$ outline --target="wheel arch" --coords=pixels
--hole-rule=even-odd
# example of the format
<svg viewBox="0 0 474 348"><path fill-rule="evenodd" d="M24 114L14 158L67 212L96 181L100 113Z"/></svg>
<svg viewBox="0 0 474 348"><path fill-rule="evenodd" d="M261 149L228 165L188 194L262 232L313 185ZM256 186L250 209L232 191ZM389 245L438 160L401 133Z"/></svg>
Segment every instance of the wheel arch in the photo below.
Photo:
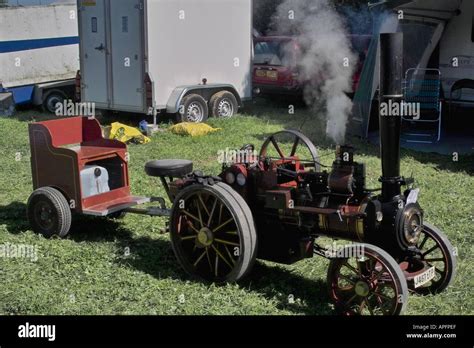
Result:
<svg viewBox="0 0 474 348"><path fill-rule="evenodd" d="M234 86L230 84L210 84L206 85L197 85L183 86L175 88L171 94L168 100L167 104L166 109L168 113L177 113L181 104L183 98L190 94L197 94L201 96L208 102L213 95L218 92L223 91L227 91L233 94L237 101L239 107L243 106L242 100L239 94Z"/></svg>

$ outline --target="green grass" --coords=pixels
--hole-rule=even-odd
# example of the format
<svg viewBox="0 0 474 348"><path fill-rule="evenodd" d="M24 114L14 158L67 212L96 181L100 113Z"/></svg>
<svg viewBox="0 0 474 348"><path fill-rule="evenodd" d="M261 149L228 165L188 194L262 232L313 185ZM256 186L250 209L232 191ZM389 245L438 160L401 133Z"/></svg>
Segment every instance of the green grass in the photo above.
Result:
<svg viewBox="0 0 474 348"><path fill-rule="evenodd" d="M236 314L240 315L261 314L291 315L300 314L334 314L326 289L326 272L328 261L319 257L287 266L259 261L248 278L238 284L211 285L189 280L175 260L167 235L159 234L165 223L165 219L130 215L121 220L75 217L71 234L65 239L48 240L30 231L25 216L25 204L32 189L30 170L27 124L34 116L41 118L39 113L29 111L19 113L17 118L0 118L0 245L8 243L34 245L38 250L37 262L22 258L0 258L0 314ZM451 287L439 295L422 297L411 295L409 299L407 314L474 314L474 300L472 294L474 279L472 268L474 264L473 215L474 199L473 158L463 157L456 164L448 157L402 150L402 173L407 176L413 174L421 191L420 201L426 212L426 219L444 230L459 253L457 275ZM285 128L300 127L303 119L308 119L303 128L319 149L323 164L331 164L333 145L320 133L321 125L309 111L301 110L290 116L284 106L276 109L254 104L245 114L230 120L209 120L210 124L223 130L204 137L194 138L176 136L167 131L156 134L148 145L130 145L131 162L130 169L132 190L135 194L153 196L165 194L158 180L146 176L142 167L147 160L165 158L186 158L194 161L195 167L212 174L218 174L220 167L216 159L218 150L239 148L246 143L254 143L259 148L266 135ZM377 147L354 139L358 152L357 160L367 163L368 187L377 187L380 170ZM22 153L21 161L15 161L15 153ZM295 303L290 304L287 298L294 295ZM128 118L129 123L140 120Z"/></svg>

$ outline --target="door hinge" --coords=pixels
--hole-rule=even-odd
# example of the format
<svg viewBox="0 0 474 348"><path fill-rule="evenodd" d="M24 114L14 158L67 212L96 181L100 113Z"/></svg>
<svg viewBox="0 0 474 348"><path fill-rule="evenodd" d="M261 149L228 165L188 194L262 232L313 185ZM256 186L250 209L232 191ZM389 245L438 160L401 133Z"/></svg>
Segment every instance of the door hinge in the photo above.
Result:
<svg viewBox="0 0 474 348"><path fill-rule="evenodd" d="M144 91L144 88L138 88L135 90L139 93L144 93L145 89Z"/></svg>
<svg viewBox="0 0 474 348"><path fill-rule="evenodd" d="M140 3L135 5L135 8L139 10L143 10L143 4L141 1Z"/></svg>

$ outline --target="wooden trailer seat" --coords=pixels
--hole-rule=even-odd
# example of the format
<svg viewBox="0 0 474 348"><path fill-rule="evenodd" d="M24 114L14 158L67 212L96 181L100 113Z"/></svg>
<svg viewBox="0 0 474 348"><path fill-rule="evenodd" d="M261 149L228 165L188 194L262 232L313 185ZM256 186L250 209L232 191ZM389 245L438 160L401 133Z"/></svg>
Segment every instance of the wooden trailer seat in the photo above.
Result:
<svg viewBox="0 0 474 348"><path fill-rule="evenodd" d="M47 186L55 187L62 192L70 203L72 209L83 214L96 215L107 215L137 204L145 203L148 199L143 197L135 197L130 194L126 145L120 141L103 138L100 125L96 119L84 117L73 117L29 124L29 130L31 153L31 161L34 189ZM107 168L109 176L108 184L110 191L84 198L82 193L80 173L86 166L95 165Z"/></svg>

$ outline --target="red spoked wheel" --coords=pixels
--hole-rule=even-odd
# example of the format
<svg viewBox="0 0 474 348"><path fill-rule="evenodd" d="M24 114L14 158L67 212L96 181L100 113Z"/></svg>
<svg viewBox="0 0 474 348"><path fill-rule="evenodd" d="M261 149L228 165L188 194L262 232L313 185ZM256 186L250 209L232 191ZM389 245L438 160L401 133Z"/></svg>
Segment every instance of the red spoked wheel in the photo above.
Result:
<svg viewBox="0 0 474 348"><path fill-rule="evenodd" d="M422 230L416 246L419 251L418 260L424 262L430 267L434 267L435 275L433 279L427 283L417 288L414 288L414 284L410 283L410 290L418 294L425 295L438 293L447 288L454 278L456 267L456 259L455 250L445 235L439 229L432 225L425 223Z"/></svg>
<svg viewBox="0 0 474 348"><path fill-rule="evenodd" d="M178 261L188 274L208 281L219 282L230 282L237 281L247 274L255 260L257 238L251 211L243 199L228 185L221 183L213 185L192 185L184 189L176 198L172 210L170 224L170 233L173 250Z"/></svg>
<svg viewBox="0 0 474 348"><path fill-rule="evenodd" d="M296 130L284 130L273 134L267 138L263 144L259 155L261 159L268 159L278 164L278 166L282 165L285 166L289 161L290 163L296 159L307 167L313 167L315 171L320 171L320 166L318 153L316 148L309 138L302 133Z"/></svg>
<svg viewBox="0 0 474 348"><path fill-rule="evenodd" d="M377 247L367 244L353 244L338 251L338 257L332 259L328 271L329 298L335 303L336 309L346 315L397 315L403 313L407 304L408 292L407 282L402 271L397 263L388 253Z"/></svg>

